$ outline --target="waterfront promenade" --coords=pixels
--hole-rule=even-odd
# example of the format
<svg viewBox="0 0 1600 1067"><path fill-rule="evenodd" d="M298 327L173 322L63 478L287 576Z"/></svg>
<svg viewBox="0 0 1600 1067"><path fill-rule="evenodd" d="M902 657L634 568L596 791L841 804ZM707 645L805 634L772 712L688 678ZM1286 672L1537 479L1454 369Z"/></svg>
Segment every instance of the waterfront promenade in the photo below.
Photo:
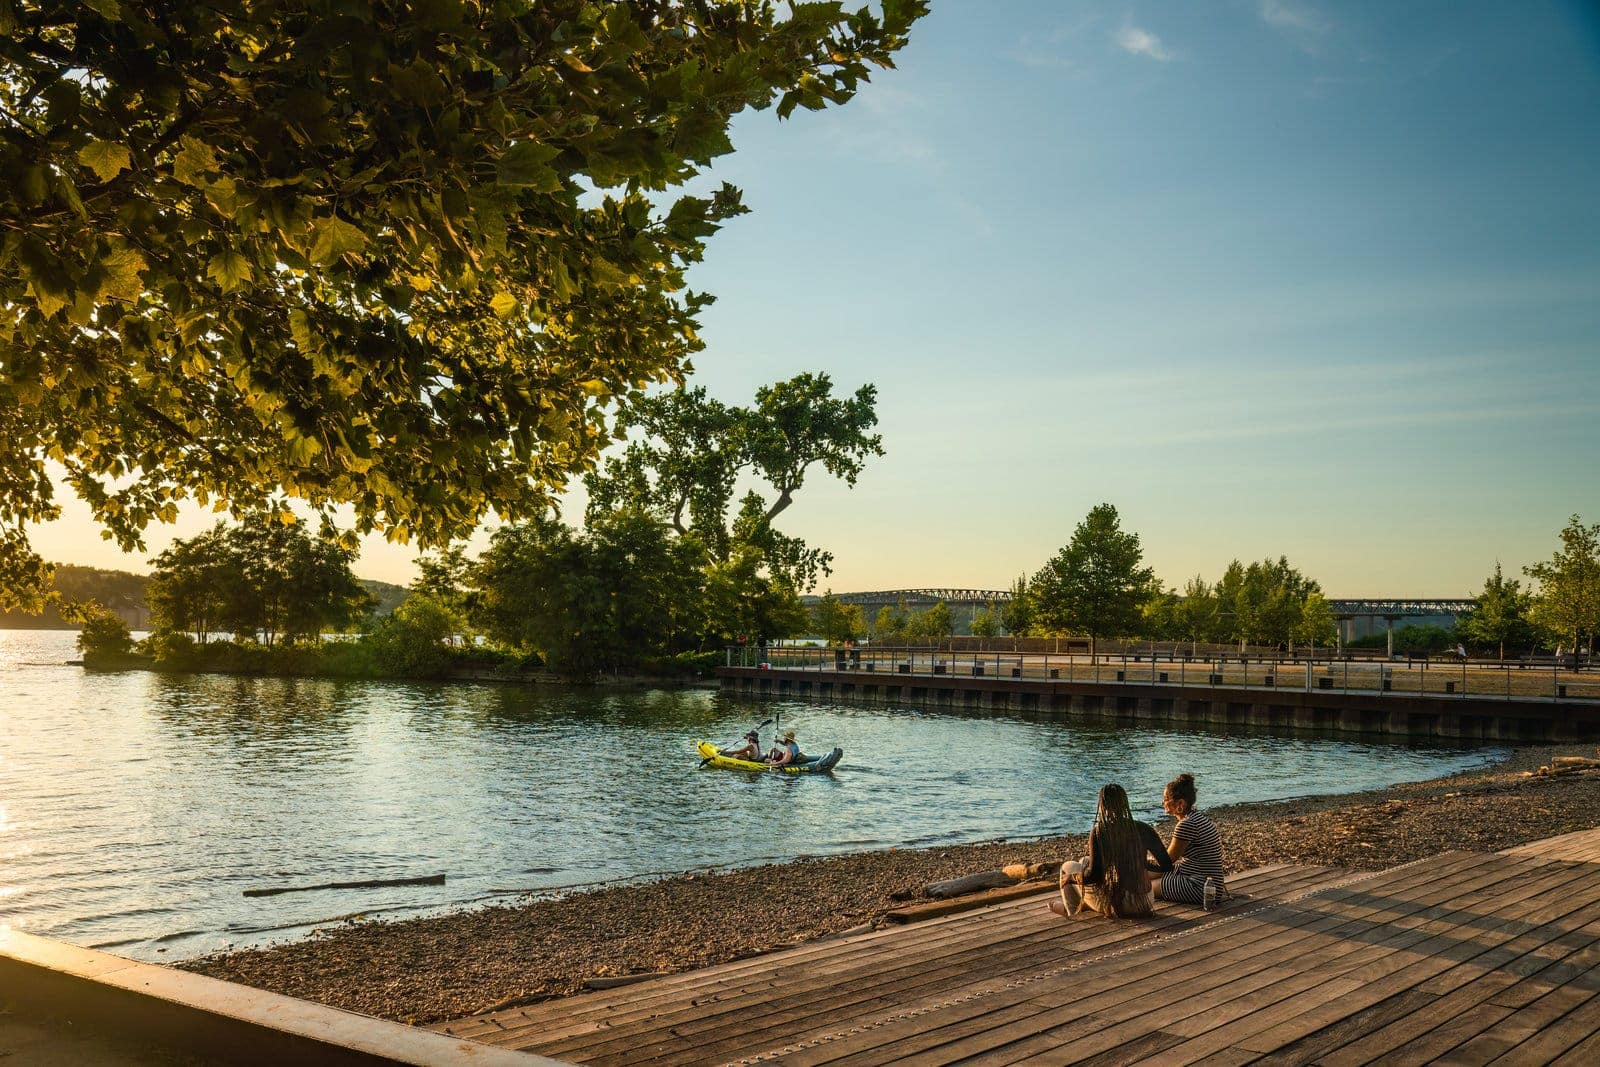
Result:
<svg viewBox="0 0 1600 1067"><path fill-rule="evenodd" d="M1166 723L1210 728L1247 726L1290 731L1474 741L1551 741L1600 737L1600 678L1597 673L1537 666L1484 668L1466 664L1407 663L1400 661L1228 659L1188 660L1178 657L1061 655L897 649L788 649L770 650L766 660L729 653L730 664L716 670L723 691L759 698L835 700L970 710L1005 709L1101 723Z"/></svg>
<svg viewBox="0 0 1600 1067"><path fill-rule="evenodd" d="M592 1065L1068 1063L1479 1064L1589 1064L1600 1055L1600 830L1590 830L1495 853L1452 852L1374 873L1295 865L1259 868L1232 879L1233 899L1215 913L1161 903L1152 921L1118 923L1090 916L1066 921L1046 911L1044 893L918 924L865 933L629 986L441 1024L446 1034Z"/></svg>

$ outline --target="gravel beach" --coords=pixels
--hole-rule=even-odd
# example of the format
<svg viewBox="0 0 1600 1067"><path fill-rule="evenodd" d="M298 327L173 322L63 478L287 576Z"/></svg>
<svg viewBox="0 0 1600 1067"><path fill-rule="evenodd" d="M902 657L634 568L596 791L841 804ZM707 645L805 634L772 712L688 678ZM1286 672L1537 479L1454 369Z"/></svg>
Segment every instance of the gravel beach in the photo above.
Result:
<svg viewBox="0 0 1600 1067"><path fill-rule="evenodd" d="M353 921L327 928L296 942L203 957L179 965L192 971L372 1015L419 1024L576 993L591 979L691 969L787 946L872 923L887 910L923 898L926 884L1022 861L1054 861L1081 854L1086 841L1080 836L1047 840L863 853L731 871L685 874L660 881L404 921ZM1594 746L1519 747L1499 766L1378 791L1208 809L1223 832L1230 871L1286 861L1366 870L1384 868L1451 849L1488 851L1600 825L1600 771L1529 775L1557 755L1595 755Z"/></svg>

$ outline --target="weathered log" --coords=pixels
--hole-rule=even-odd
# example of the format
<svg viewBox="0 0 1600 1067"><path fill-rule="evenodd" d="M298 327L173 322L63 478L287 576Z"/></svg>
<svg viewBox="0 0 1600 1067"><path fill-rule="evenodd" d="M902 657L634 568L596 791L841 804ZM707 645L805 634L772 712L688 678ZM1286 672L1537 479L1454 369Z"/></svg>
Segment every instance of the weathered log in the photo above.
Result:
<svg viewBox="0 0 1600 1067"><path fill-rule="evenodd" d="M584 984L586 988L593 990L604 990L633 984L666 976L672 972L662 971L656 971L615 976L598 976L587 979Z"/></svg>
<svg viewBox="0 0 1600 1067"><path fill-rule="evenodd" d="M943 899L987 889L1014 885L1018 881L1000 870L994 870L929 884L925 891L928 896L938 899Z"/></svg>
<svg viewBox="0 0 1600 1067"><path fill-rule="evenodd" d="M444 874L406 878L325 883L316 885L243 890L243 897L264 897L288 893L337 889L357 889L405 886L443 885L447 881Z"/></svg>

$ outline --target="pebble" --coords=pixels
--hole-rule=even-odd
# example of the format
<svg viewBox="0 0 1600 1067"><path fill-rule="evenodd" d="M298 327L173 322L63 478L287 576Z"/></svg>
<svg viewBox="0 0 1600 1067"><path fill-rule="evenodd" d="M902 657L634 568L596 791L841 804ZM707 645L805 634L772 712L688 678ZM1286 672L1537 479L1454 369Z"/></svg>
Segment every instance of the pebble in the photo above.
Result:
<svg viewBox="0 0 1600 1067"><path fill-rule="evenodd" d="M1083 853L1085 838L1074 836L1034 842L992 842L934 850L896 849L698 875L401 921L373 920L324 929L314 938L204 957L179 964L192 971L376 1016L422 1024L581 992L592 978L682 971L760 954L811 939L862 930L901 902L923 899L926 884L1020 862L1054 862ZM1600 781L1588 774L1522 775L1572 750L1569 745L1519 748L1499 767L1374 792L1207 809L1223 833L1229 871L1285 862L1372 870L1455 849L1490 851L1600 825Z"/></svg>

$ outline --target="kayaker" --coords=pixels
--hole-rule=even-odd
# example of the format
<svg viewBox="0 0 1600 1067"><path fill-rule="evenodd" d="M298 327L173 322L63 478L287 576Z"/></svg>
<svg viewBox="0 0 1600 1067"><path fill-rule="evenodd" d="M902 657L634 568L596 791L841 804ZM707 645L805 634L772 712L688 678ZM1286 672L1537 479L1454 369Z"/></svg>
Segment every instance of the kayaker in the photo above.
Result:
<svg viewBox="0 0 1600 1067"><path fill-rule="evenodd" d="M800 761L802 757L793 731L788 731L768 755L767 762L775 766L782 766L794 762Z"/></svg>
<svg viewBox="0 0 1600 1067"><path fill-rule="evenodd" d="M754 762L759 762L763 759L759 741L759 734L753 730L744 735L745 744L741 747L719 750L721 756L748 760Z"/></svg>

